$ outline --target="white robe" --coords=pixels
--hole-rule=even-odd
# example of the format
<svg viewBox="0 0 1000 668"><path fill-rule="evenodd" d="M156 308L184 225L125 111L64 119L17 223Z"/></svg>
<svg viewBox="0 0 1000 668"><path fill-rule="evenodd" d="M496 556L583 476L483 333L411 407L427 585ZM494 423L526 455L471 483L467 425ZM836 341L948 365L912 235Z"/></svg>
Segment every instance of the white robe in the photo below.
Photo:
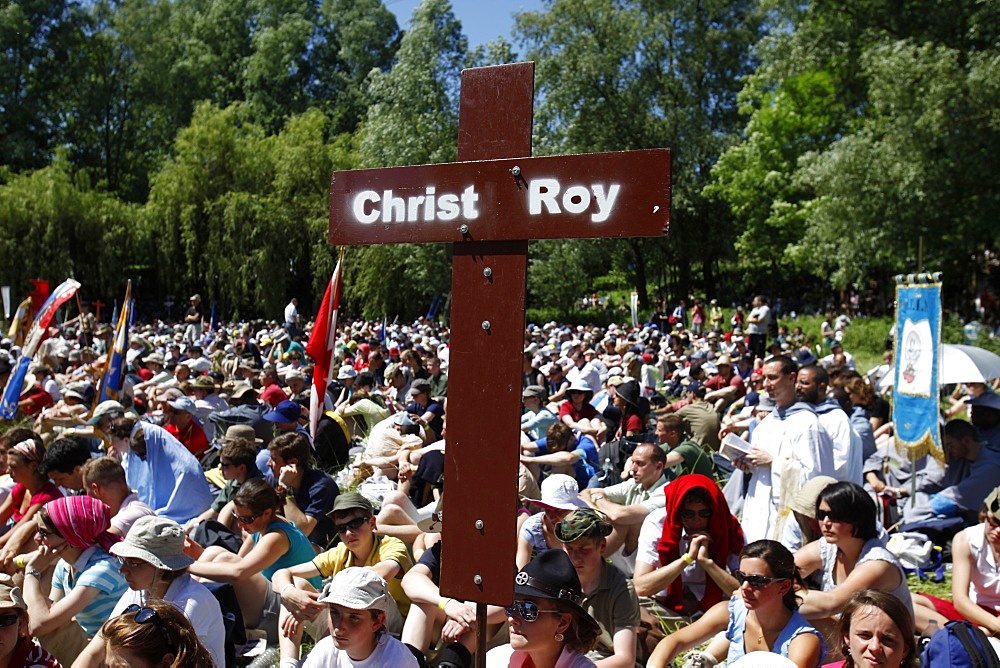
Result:
<svg viewBox="0 0 1000 668"><path fill-rule="evenodd" d="M750 445L769 453L773 459L770 465L755 467L751 473L742 516L742 525L747 543L766 538L781 541L784 522L780 520L790 512L788 506L792 496L807 480L819 475L834 475L834 464L830 443L812 407L802 402L797 402L786 408L773 411L754 429ZM784 497L782 493L783 476L786 487Z"/></svg>
<svg viewBox="0 0 1000 668"><path fill-rule="evenodd" d="M821 426L831 442L834 470L833 477L841 481L853 482L859 485L863 485L863 458L861 438L851 425L849 416L843 411L839 405L829 400L815 408Z"/></svg>

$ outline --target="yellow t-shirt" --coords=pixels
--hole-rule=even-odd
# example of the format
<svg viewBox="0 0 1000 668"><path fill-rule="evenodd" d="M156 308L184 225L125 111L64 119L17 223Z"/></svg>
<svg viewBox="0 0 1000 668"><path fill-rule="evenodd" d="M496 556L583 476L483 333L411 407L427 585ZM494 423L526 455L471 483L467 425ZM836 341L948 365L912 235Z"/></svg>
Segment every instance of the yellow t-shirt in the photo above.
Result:
<svg viewBox="0 0 1000 668"><path fill-rule="evenodd" d="M401 586L401 577L413 566L412 561L405 544L396 537L383 536L375 538L375 544L366 563L362 564L355 563L354 557L345 544L341 543L332 549L317 555L313 561L323 578L329 577L350 566L360 566L371 567L383 561L394 561L400 565L401 569L400 573L388 582L388 589L398 606L401 614L405 617L408 613L411 603Z"/></svg>

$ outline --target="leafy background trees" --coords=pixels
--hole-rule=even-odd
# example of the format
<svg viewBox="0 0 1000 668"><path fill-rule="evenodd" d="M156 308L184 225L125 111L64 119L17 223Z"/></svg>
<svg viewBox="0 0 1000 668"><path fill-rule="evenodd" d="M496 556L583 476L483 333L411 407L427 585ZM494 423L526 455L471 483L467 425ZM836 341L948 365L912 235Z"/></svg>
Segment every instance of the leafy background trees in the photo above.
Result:
<svg viewBox="0 0 1000 668"><path fill-rule="evenodd" d="M794 3L787 0L546 0L542 10L518 15L513 45L500 40L471 50L448 0L425 0L414 12L411 29L403 33L381 0L59 0L12 0L0 9L0 198L0 282L25 290L31 277L79 279L86 295L111 303L131 277L149 316L166 296L200 292L227 317L276 317L289 296L298 295L306 311L317 300L336 259L326 233L329 179L333 170L450 161L456 153L459 74L464 67L532 59L536 61L535 154L671 147L673 154L673 224L667 238L533 242L529 267L529 305L567 317L579 296L598 290L638 291L643 307L691 295L737 299L761 291L800 302L807 287L828 296L852 289L890 295L892 274L925 267L944 270L951 302L989 282L990 259L996 257L1000 107L1000 10L994 1ZM347 309L358 316L418 316L450 290L450 248L444 245L352 247L347 260Z"/></svg>

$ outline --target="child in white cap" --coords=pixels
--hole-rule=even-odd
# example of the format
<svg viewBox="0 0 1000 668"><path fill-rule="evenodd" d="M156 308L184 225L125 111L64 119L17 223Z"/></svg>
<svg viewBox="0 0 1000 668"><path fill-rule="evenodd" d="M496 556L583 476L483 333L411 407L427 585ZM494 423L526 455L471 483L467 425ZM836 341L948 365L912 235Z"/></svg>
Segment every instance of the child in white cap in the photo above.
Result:
<svg viewBox="0 0 1000 668"><path fill-rule="evenodd" d="M318 642L302 663L302 668L339 667L339 668L389 666L401 668L417 668L418 662L405 645L385 632L386 611L391 601L386 582L370 568L349 567L337 573L324 588L318 601L330 607L330 635ZM282 663L282 668L293 665L294 661L286 659Z"/></svg>

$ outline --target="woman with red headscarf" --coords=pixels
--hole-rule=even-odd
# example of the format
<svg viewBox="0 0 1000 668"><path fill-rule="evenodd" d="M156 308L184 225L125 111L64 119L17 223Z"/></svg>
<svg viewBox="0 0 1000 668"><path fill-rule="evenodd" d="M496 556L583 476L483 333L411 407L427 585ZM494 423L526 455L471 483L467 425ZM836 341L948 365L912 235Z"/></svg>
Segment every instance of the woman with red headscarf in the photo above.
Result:
<svg viewBox="0 0 1000 668"><path fill-rule="evenodd" d="M123 538L109 532L111 512L108 506L97 499L87 496L72 496L49 501L37 514L35 540L40 548L27 557L22 595L28 607L31 634L37 636L41 645L65 665L70 665L108 618L118 600L128 589L128 584L108 549ZM55 563L50 592L46 597L40 582L42 572Z"/></svg>
<svg viewBox="0 0 1000 668"><path fill-rule="evenodd" d="M637 559L633 580L638 595L654 597L667 614L687 616L706 611L714 604L728 599L739 584L729 571L736 568L744 540L738 520L732 515L725 499L715 481L701 474L685 474L665 486L666 505L663 511L662 533L657 544L659 564L649 564L648 560ZM646 519L642 532L647 534L647 528L661 517L655 510Z"/></svg>

